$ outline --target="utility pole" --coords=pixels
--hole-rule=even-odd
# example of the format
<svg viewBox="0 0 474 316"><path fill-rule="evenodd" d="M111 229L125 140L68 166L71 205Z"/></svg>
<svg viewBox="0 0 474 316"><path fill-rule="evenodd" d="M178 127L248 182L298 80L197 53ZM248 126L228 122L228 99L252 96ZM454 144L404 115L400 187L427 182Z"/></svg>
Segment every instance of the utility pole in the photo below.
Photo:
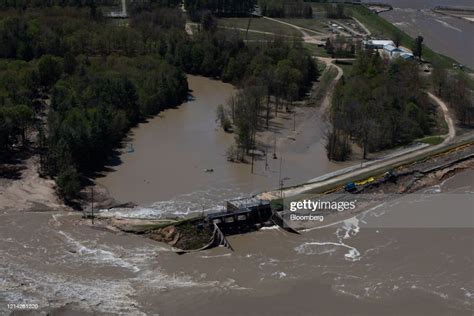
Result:
<svg viewBox="0 0 474 316"><path fill-rule="evenodd" d="M233 95L231 97L231 104L232 118L232 122L235 122L235 99Z"/></svg>
<svg viewBox="0 0 474 316"><path fill-rule="evenodd" d="M294 126L293 131L296 131L296 112L293 112Z"/></svg>
<svg viewBox="0 0 474 316"><path fill-rule="evenodd" d="M246 33L246 40L248 40L248 34L252 19L252 15L250 15L247 26Z"/></svg>
<svg viewBox="0 0 474 316"><path fill-rule="evenodd" d="M282 174L282 165L283 157L281 157L280 160L279 177L280 194L280 198L282 198L283 195L282 191L283 187Z"/></svg>
<svg viewBox="0 0 474 316"><path fill-rule="evenodd" d="M91 221L93 225L94 223L94 190L92 186L91 188Z"/></svg>
<svg viewBox="0 0 474 316"><path fill-rule="evenodd" d="M252 155L251 168L251 174L255 173L254 172L254 154L252 151Z"/></svg>
<svg viewBox="0 0 474 316"><path fill-rule="evenodd" d="M274 142L273 159L277 159L276 150L276 135L274 131Z"/></svg>
<svg viewBox="0 0 474 316"><path fill-rule="evenodd" d="M268 160L267 149L265 149L265 171L267 171L268 165Z"/></svg>

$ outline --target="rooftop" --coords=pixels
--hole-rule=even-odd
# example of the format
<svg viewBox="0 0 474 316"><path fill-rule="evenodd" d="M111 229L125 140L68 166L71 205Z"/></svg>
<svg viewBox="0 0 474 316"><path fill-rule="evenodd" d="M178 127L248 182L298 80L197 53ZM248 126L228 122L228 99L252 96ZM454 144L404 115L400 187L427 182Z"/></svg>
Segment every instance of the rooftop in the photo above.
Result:
<svg viewBox="0 0 474 316"><path fill-rule="evenodd" d="M364 44L369 45L383 46L390 45L395 46L394 42L391 40L367 40L369 41L364 41Z"/></svg>
<svg viewBox="0 0 474 316"><path fill-rule="evenodd" d="M397 47L393 45L388 44L390 45L386 45L385 44L384 49L390 52L400 51L404 51L402 49Z"/></svg>

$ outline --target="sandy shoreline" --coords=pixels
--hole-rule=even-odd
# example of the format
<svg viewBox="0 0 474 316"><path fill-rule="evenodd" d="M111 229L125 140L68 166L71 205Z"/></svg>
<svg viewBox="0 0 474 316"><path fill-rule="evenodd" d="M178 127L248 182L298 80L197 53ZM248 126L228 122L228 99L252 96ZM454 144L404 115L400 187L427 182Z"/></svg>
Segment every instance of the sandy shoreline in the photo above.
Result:
<svg viewBox="0 0 474 316"><path fill-rule="evenodd" d="M39 159L37 156L32 156L16 166L20 171L18 175L19 179L1 179L3 183L0 188L0 210L6 210L10 209L19 210L67 210L69 209L56 194L56 185L54 180L41 178L38 171Z"/></svg>

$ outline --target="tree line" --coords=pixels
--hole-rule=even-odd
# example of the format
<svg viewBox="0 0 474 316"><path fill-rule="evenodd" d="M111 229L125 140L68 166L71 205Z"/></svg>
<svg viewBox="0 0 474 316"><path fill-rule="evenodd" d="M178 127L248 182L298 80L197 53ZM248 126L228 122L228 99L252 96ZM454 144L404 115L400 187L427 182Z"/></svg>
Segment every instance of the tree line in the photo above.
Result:
<svg viewBox="0 0 474 316"><path fill-rule="evenodd" d="M184 0L184 6L187 11L190 15L193 20L198 20L204 11L209 11L213 14L217 16L247 16L253 12L256 1L254 0Z"/></svg>
<svg viewBox="0 0 474 316"><path fill-rule="evenodd" d="M273 17L284 18L304 18L311 19L313 16L313 11L311 5L301 0L259 0L258 2L262 15Z"/></svg>
<svg viewBox="0 0 474 316"><path fill-rule="evenodd" d="M235 132L236 148L232 147L228 153L229 160L244 160L247 153L256 148L256 135L258 131L269 128L269 121L271 117L276 117L283 106L287 112L292 110L293 102L303 98L319 75L316 64L308 52L304 50L300 42L290 43L285 43L280 40L276 40L262 46L250 54L255 57L245 68L247 72L246 80L240 91L230 99L227 105L227 116L223 115L221 109L217 114L224 129L228 129L231 121ZM230 60L227 68L234 67L239 63Z"/></svg>
<svg viewBox="0 0 474 316"><path fill-rule="evenodd" d="M25 9L30 7L37 8L41 8L57 6L66 7L66 6L77 7L92 6L90 5L101 6L106 6L117 5L119 1L115 0L2 0L0 3L0 9L12 8L21 9Z"/></svg>
<svg viewBox="0 0 474 316"><path fill-rule="evenodd" d="M35 115L35 111L39 109L39 105L35 100L38 95L38 89L40 81L45 79L40 77L36 64L20 61L6 60L0 59L0 159L12 152L15 146L20 145L27 145L30 134L35 129L37 122Z"/></svg>
<svg viewBox="0 0 474 316"><path fill-rule="evenodd" d="M185 74L156 56L146 56L134 58L110 56L105 59L80 59L76 70L70 75L62 78L54 84L52 89L51 106L48 118L48 135L47 142L48 152L45 163L45 168L49 174L57 175L59 179L66 177L73 178L66 184L79 183L79 174L86 174L101 168L113 149L117 147L130 128L142 119L155 114L164 109L176 106L186 99L188 90ZM70 190L61 188L68 195L74 194L74 190ZM77 175L76 180L70 175Z"/></svg>
<svg viewBox="0 0 474 316"><path fill-rule="evenodd" d="M327 142L326 147L328 158L335 160L345 160L351 155L351 144L356 143L362 148L364 160L368 153L409 143L415 139L429 134L436 125L435 119L436 107L430 103L423 89L422 81L419 75L418 64L414 62L397 59L391 62L383 60L378 54L371 50L366 50L359 53L349 77L343 77L336 86L333 97L331 111L329 117L331 126L327 134Z"/></svg>
<svg viewBox="0 0 474 316"><path fill-rule="evenodd" d="M330 4L328 3L324 5L324 9L326 13L326 17L330 19L344 19L348 18L348 15L344 8L344 5L340 3L336 4Z"/></svg>
<svg viewBox="0 0 474 316"><path fill-rule="evenodd" d="M449 104L453 108L460 123L460 124L470 128L474 127L474 95L472 79L469 79L468 75L461 71L450 71L438 65L435 65L431 77L431 81L434 92Z"/></svg>
<svg viewBox="0 0 474 316"><path fill-rule="evenodd" d="M184 31L185 20L178 9L148 3L134 8L128 25L112 23L91 14L90 8L68 8L52 7L0 12L0 147L8 151L28 138L28 133L35 129L40 146L46 148L42 160L42 171L56 179L61 194L69 200L76 195L83 184L84 175L90 175L101 168L132 126L166 108L176 106L186 99L188 92L186 73L215 77L242 87L255 85L266 88L266 94L282 104L281 100L295 100L304 94L315 75L316 68L312 60L303 49L284 42L258 43L245 43L240 39L215 29L206 30L191 38ZM40 117L48 107L46 120ZM279 79L272 84L273 76Z"/></svg>

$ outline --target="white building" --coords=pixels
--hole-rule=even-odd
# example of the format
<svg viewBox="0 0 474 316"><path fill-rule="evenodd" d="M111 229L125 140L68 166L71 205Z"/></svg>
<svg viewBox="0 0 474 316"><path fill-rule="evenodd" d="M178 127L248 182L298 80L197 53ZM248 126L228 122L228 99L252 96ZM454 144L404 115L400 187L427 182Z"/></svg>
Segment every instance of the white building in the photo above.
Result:
<svg viewBox="0 0 474 316"><path fill-rule="evenodd" d="M390 59L397 58L402 58L406 60L414 59L412 58L414 57L412 53L412 52L405 48L400 46L398 47L390 44L388 45L383 46L383 54Z"/></svg>
<svg viewBox="0 0 474 316"><path fill-rule="evenodd" d="M384 47L385 46L390 45L395 46L394 42L391 40L364 40L363 43L364 47L368 49L383 49Z"/></svg>
<svg viewBox="0 0 474 316"><path fill-rule="evenodd" d="M395 43L391 40L382 40L374 39L372 40L363 40L363 46L367 49L372 49L376 50L383 56L389 59L402 58L406 60L410 60L414 58L413 53L408 49L401 46L396 47Z"/></svg>

